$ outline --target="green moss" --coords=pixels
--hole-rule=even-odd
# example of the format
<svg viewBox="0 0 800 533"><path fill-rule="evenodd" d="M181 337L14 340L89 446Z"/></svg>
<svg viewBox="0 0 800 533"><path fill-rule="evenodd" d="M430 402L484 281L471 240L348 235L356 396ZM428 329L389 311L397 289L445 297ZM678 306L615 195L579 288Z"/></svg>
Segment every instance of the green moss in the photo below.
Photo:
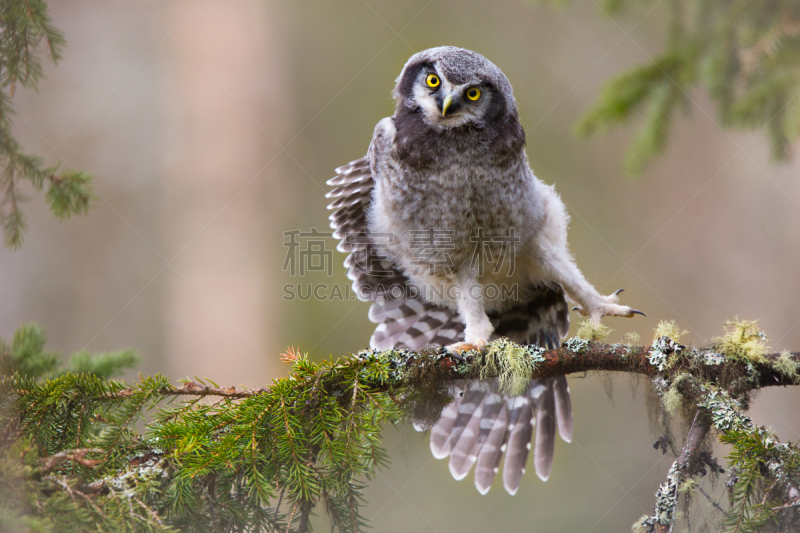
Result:
<svg viewBox="0 0 800 533"><path fill-rule="evenodd" d="M592 342L600 341L606 338L609 334L613 332L614 330L607 326L589 319L585 319L580 325L576 333L577 338Z"/></svg>
<svg viewBox="0 0 800 533"><path fill-rule="evenodd" d="M757 321L739 320L738 317L725 323L726 331L722 337L715 337L713 341L717 350L731 360L747 363L762 363L766 362L764 355L768 352L767 338L765 334L758 329Z"/></svg>

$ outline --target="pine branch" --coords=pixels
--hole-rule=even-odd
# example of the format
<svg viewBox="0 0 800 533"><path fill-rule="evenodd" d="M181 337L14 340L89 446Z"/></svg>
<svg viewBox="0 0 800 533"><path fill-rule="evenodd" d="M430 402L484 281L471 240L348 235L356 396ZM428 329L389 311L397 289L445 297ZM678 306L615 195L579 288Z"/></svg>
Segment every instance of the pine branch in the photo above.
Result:
<svg viewBox="0 0 800 533"><path fill-rule="evenodd" d="M57 167L45 167L42 159L26 153L12 134L12 118L15 112L12 102L18 84L24 88L35 90L43 72L39 55L43 53L55 64L60 58L65 41L63 34L53 26L47 11L47 4L42 0L5 0L0 7L0 192L0 222L3 226L4 243L7 248L16 249L21 246L27 225L20 204L27 199L18 190L22 182L28 182L35 192L41 192L47 184L45 198L53 215L61 221L74 215L85 214L96 199L92 187L92 177L87 173L75 170L59 172Z"/></svg>

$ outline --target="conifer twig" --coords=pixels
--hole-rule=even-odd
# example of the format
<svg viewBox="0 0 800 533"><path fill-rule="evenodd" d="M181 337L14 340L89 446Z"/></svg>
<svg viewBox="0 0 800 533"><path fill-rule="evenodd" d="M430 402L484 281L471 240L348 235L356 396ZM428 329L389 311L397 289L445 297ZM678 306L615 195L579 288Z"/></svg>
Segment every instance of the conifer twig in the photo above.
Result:
<svg viewBox="0 0 800 533"><path fill-rule="evenodd" d="M57 465L68 460L73 461L83 466L91 467L95 467L102 462L102 459L85 459L87 453L106 454L104 450L96 448L80 448L82 449L65 450L57 453L52 456L41 459L43 471L48 471L52 469Z"/></svg>
<svg viewBox="0 0 800 533"><path fill-rule="evenodd" d="M158 389L157 393L166 396L217 396L231 398L250 398L269 391L268 387L262 387L258 389L238 389L235 387L218 387L200 384L192 381L193 382L185 382L179 387L165 387ZM137 389L133 389L129 388L105 395L108 400L116 400L125 399L131 397L137 393Z"/></svg>

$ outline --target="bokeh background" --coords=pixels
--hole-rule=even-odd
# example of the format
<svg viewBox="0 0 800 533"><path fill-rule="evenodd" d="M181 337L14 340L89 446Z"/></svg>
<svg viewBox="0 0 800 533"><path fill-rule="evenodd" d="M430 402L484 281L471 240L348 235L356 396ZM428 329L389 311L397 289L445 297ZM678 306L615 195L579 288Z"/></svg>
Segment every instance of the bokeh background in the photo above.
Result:
<svg viewBox="0 0 800 533"><path fill-rule="evenodd" d="M46 162L93 172L100 201L89 215L58 224L38 197L25 206L30 225L21 251L0 250L0 335L6 337L24 321L37 321L49 331L49 347L65 353L134 347L142 355L141 373L207 377L223 385L257 386L288 372L277 355L291 344L316 357L337 357L366 347L372 329L364 303L326 299L284 299L285 284L346 284L341 253L321 256L333 270L294 275L285 269L287 231L327 230L325 183L333 169L365 154L375 122L393 112L389 91L411 53L447 43L479 51L501 67L512 82L528 138L528 152L536 175L557 187L572 216L569 242L585 275L604 293L624 287L623 301L646 312L648 318L608 319L614 341L630 330L649 340L659 319L674 319L689 332L686 340L700 344L721 333L723 321L735 317L759 319L775 351L800 348L800 161L774 166L760 133L723 131L714 120L714 110L703 92L690 93L692 103L673 126L667 153L638 181L623 176L621 158L632 131L622 128L592 143L575 139L571 129L607 79L657 54L665 30L666 5L647 3L613 20L592 1L576 0L565 8L521 0L339 0L174 0L52 1L50 13L69 41L61 64L47 67L39 92L17 92L15 132L28 151L48 157ZM393 466L381 472L367 490L365 513L377 531L626 531L640 515L652 512L653 494L672 460L653 449L642 384L623 376L570 378L576 422L573 444L558 443L552 477L544 484L530 471L516 496L506 495L498 481L488 496L480 497L469 480L455 482L444 463L430 458L427 437L406 425L385 430ZM761 393L750 411L758 423L773 427L782 439L800 438L799 391L784 389Z"/></svg>

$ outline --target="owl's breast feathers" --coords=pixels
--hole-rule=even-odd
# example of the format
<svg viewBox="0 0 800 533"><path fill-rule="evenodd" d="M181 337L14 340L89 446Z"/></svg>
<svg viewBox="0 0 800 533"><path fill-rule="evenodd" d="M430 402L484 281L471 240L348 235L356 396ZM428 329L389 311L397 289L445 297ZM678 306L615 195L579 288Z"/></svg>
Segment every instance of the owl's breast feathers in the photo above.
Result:
<svg viewBox="0 0 800 533"><path fill-rule="evenodd" d="M437 278L453 279L466 268L485 270L485 265L475 263L491 259L490 271L497 267L497 261L502 255L506 273L515 260L514 254L528 255L526 248L537 225L535 184L524 154L524 134L519 126L517 135L501 137L500 133L509 129L507 124L484 128L466 127L438 131L425 125L419 115L400 113L395 117L382 120L376 128L370 151L371 167L376 184L369 212L369 230L374 234L388 236L384 252L416 282L424 282L415 272L422 266L430 267L427 273ZM426 254L424 238L430 236ZM421 138L412 141L414 134Z"/></svg>
<svg viewBox="0 0 800 533"><path fill-rule="evenodd" d="M396 159L409 169L420 170L428 168L436 168L443 164L461 162L496 167L514 163L515 159L524 155L525 135L516 112L478 125L468 124L454 128L442 128L427 124L420 110L401 106L392 118L394 129L394 150Z"/></svg>

